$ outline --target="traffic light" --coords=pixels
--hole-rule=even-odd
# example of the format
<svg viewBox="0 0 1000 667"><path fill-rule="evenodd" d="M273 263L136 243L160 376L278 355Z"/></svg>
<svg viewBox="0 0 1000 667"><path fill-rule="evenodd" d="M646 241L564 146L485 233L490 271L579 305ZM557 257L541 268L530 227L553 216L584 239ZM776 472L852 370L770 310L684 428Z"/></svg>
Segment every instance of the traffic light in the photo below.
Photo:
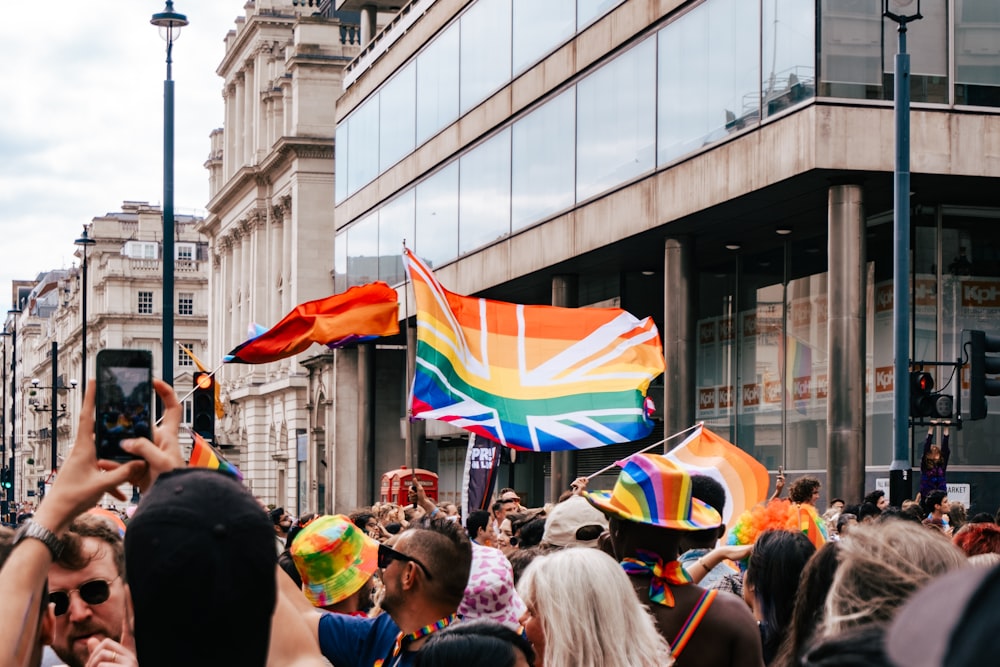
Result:
<svg viewBox="0 0 1000 667"><path fill-rule="evenodd" d="M4 468L0 476L0 480L2 480L2 486L4 490L12 488L13 472L13 468Z"/></svg>
<svg viewBox="0 0 1000 667"><path fill-rule="evenodd" d="M928 417L934 419L946 419L951 417L953 412L953 398L949 395L938 392L933 392L934 384L934 378L930 373L923 371L911 371L910 376L910 417L917 419Z"/></svg>
<svg viewBox="0 0 1000 667"><path fill-rule="evenodd" d="M192 400L193 404L192 429L210 443L214 445L215 421L216 416L215 407L215 379L211 374L204 372L196 372L193 377L194 383L194 390Z"/></svg>
<svg viewBox="0 0 1000 667"><path fill-rule="evenodd" d="M1000 374L1000 357L986 356L990 353L1000 352L1000 336L990 335L978 330L969 330L970 340L970 420L978 420L986 418L988 411L987 396L1000 396L1000 380L986 378L987 374Z"/></svg>

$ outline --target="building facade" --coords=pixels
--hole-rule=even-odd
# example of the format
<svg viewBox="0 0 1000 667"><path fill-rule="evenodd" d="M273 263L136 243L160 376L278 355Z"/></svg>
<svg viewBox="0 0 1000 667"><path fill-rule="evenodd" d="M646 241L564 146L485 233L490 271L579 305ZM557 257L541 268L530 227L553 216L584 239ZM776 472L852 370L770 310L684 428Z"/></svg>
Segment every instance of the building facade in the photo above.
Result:
<svg viewBox="0 0 1000 667"><path fill-rule="evenodd" d="M349 67L336 110L335 275L337 290L376 279L399 285L405 281L399 251L404 239L454 292L518 302L584 306L615 303L639 316L653 315L663 337L667 371L654 397L667 436L702 420L774 470L818 474L831 494L854 498L884 482L893 456L893 91L896 24L882 17L882 3L872 0L617 0L413 0ZM1000 330L997 181L1000 171L1000 7L989 0L923 2L923 18L907 26L911 61L911 359L928 363L965 360L963 329ZM993 511L1000 502L995 476L1000 470L1000 401L991 398L989 418L952 429L949 480L976 510ZM517 458L508 478L535 503L545 500L544 477L593 473L624 454L610 449L539 462L536 454ZM373 350L374 366L387 365L402 396L408 375L395 350ZM419 446L424 463L454 466L447 442L433 438ZM966 394L966 374L934 371L947 392ZM927 428L913 427L911 462L917 466ZM371 419L378 424L405 417L403 401ZM889 1L903 15L911 3Z"/></svg>
<svg viewBox="0 0 1000 667"><path fill-rule="evenodd" d="M94 379L96 354L103 349L142 349L152 352L154 377L162 377L162 210L145 202L124 201L121 210L93 218L84 228L94 244L76 248L79 266L40 274L35 281L20 281L19 312L9 313L5 328L17 341L9 346L12 363L5 370L5 385L10 394L4 408L14 411L8 443L14 443L15 499L23 502L40 492L76 437L84 378ZM208 345L208 243L195 228L201 217L179 214L175 216L175 340L203 357ZM174 357L175 391L183 398L192 387L193 360L178 347ZM87 311L86 352L84 356L82 320L85 298ZM185 399L184 424L191 423L191 400ZM86 282L82 271L85 247L87 267ZM190 444L190 438L182 431L182 445Z"/></svg>
<svg viewBox="0 0 1000 667"><path fill-rule="evenodd" d="M214 364L249 336L249 326L271 327L300 303L332 295L333 236L330 223L333 188L334 101L342 89L342 69L358 53L360 36L356 12L337 13L326 3L257 0L246 4L246 13L226 37L226 53L217 71L224 81L225 125L211 134L209 213L200 229L211 239L210 324L209 360ZM316 356L317 349L294 357L262 365L228 364L218 374L227 415L216 423L217 441L239 461L248 486L264 502L282 506L295 515L308 511L330 512L336 496L338 507L350 509L357 503L352 477L338 487L332 464L342 450L353 452L356 435L346 434L334 446L332 425L336 423L336 367L323 355L306 367L299 362Z"/></svg>

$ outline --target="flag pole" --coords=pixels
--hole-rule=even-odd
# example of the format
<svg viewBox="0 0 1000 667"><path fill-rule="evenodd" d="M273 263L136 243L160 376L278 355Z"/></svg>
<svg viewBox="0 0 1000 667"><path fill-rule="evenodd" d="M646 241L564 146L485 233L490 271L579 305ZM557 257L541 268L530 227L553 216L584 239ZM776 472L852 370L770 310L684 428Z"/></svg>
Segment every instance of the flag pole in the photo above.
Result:
<svg viewBox="0 0 1000 667"><path fill-rule="evenodd" d="M406 279L403 286L406 328L405 335L405 379L407 390L406 420L405 439L404 446L405 450L404 455L408 465L415 472L417 467L413 434L412 407L412 385L411 352L415 353L411 348L409 320L409 310L410 268L407 258L406 240L403 238L403 257Z"/></svg>
<svg viewBox="0 0 1000 667"><path fill-rule="evenodd" d="M696 429L701 428L705 422L699 422L694 425L667 437L639 451L632 454L631 456L644 453L671 440L681 436ZM615 462L587 476L586 479L589 480L617 466L619 462Z"/></svg>

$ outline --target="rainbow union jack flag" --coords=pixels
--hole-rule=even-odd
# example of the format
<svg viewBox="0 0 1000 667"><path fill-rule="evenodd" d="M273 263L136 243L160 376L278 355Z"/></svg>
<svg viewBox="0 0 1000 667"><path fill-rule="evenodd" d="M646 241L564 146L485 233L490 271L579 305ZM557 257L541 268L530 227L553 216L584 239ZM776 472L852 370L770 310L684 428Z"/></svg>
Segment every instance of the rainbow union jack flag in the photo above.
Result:
<svg viewBox="0 0 1000 667"><path fill-rule="evenodd" d="M557 451L590 448L642 439L653 430L645 399L650 381L664 371L664 359L658 331L650 318L640 320L618 308L567 308L513 304L453 294L442 287L426 265L405 248L404 257L416 298L417 320L416 366L410 400L411 415L418 418L441 420L518 450Z"/></svg>

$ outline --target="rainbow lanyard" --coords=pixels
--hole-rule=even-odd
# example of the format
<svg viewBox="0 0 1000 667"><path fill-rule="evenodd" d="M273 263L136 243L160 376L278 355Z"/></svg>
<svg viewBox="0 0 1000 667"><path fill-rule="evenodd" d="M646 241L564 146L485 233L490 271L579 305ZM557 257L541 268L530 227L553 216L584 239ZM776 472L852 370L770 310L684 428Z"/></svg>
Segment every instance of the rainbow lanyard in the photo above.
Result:
<svg viewBox="0 0 1000 667"><path fill-rule="evenodd" d="M461 619L456 612L431 624L426 625L410 633L401 633L397 636L391 656L391 658L396 659L400 656L405 646L409 646L413 642L449 626L449 625ZM375 661L374 667L381 667L385 663L385 659ZM396 664L396 660L391 664Z"/></svg>
<svg viewBox="0 0 1000 667"><path fill-rule="evenodd" d="M647 574L651 575L649 594L650 601L668 607L674 607L674 597L668 585L683 585L690 584L693 580L677 560L666 563L655 553L644 550L636 550L636 558L624 558L621 563L623 570L630 575L638 575Z"/></svg>

